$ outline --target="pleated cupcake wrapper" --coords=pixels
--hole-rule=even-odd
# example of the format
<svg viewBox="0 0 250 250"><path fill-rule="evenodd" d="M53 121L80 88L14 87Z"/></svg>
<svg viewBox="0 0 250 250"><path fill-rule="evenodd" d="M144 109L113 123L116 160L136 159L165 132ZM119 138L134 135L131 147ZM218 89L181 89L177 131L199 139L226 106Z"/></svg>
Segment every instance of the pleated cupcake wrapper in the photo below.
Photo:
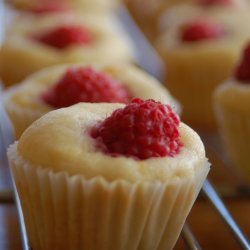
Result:
<svg viewBox="0 0 250 250"><path fill-rule="evenodd" d="M203 183L208 173L208 162L194 179L188 180L177 178L166 183L141 181L133 183L122 180L110 182L101 177L97 177L87 180L80 176L71 177L64 173L54 173L46 169L36 168L23 161L18 155L15 144L10 147L8 154L10 163L20 199L26 225L30 247L35 250L42 249L50 250L76 249L100 250L121 249L126 250L141 249L145 250L164 249L172 249L177 240L186 218Z"/></svg>
<svg viewBox="0 0 250 250"><path fill-rule="evenodd" d="M219 125L220 132L225 149L227 155L232 161L234 165L239 171L242 177L250 184L250 167L249 162L250 156L249 152L250 144L250 116L246 114L242 114L239 112L233 112L223 107L219 107L217 103L216 108L216 112L217 118Z"/></svg>
<svg viewBox="0 0 250 250"><path fill-rule="evenodd" d="M184 109L183 115L183 119L191 123L197 127L201 127L206 130L213 130L216 126L215 120L212 108L212 100L211 102L212 91L216 86L213 82L213 85L206 84L202 84L195 82L190 81L188 85L181 84L184 82L173 82L173 87L176 91L173 91L178 97L181 103L184 99L183 105ZM173 88L168 85L171 90Z"/></svg>
<svg viewBox="0 0 250 250"><path fill-rule="evenodd" d="M221 70L214 70L220 67L214 63L208 62L204 73L204 65L197 65L197 61L207 61L207 58L202 60L198 60L197 55L193 55L196 59L194 63L193 59L187 60L187 55L179 58L169 50L165 56L166 66L170 73L167 76L165 83L170 92L178 99L183 106L182 120L193 127L201 128L206 131L213 131L217 129L215 117L213 109L212 94L215 88L225 79L231 74L235 59L231 58ZM208 72L214 72L208 76ZM229 56L233 58L233 55ZM179 73L182 71L183 69L183 73Z"/></svg>
<svg viewBox="0 0 250 250"><path fill-rule="evenodd" d="M40 111L36 111L29 108L22 108L15 104L11 102L10 98L15 91L16 87L12 87L14 88L10 90L4 94L4 98L5 106L7 112L13 125L14 131L15 129L15 135L18 139L25 130L30 125L37 119L41 117L44 113L45 112Z"/></svg>

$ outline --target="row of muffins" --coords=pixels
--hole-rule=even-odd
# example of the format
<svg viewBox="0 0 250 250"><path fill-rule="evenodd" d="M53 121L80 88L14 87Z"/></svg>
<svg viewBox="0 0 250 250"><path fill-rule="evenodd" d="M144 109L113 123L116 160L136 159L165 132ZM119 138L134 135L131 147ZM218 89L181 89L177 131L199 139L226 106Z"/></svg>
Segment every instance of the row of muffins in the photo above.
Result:
<svg viewBox="0 0 250 250"><path fill-rule="evenodd" d="M4 100L5 106L15 128L16 137L20 139L9 148L8 156L21 204L28 236L29 246L34 249L172 249L177 240L186 218L194 202L209 171L209 165L205 155L204 147L198 135L190 128L181 122L170 105L180 111L178 103L163 86L149 75L128 62L132 56L126 52L127 40L121 32L118 37L125 46L121 48L118 42L114 42L115 33L109 33L108 43L100 42L99 46L105 50L89 56L89 61L84 60L84 55L76 44L70 48L70 57L78 60L67 61L68 64L51 67L52 64L66 63L62 55L55 63L43 64L49 56L53 59L57 58L61 51L42 44L40 40L57 44L65 40L63 35L48 34L41 39L42 22L46 25L65 24L69 14L60 14L22 17L17 25L22 28L12 29L1 51L6 53L6 47L10 46L12 63L8 64L6 57L0 55L2 62L2 76L5 86L15 84L17 85L4 91ZM97 16L93 22L100 26L106 20ZM38 31L39 41L35 40L32 31ZM21 44L16 52L14 43L21 40ZM17 0L11 3L28 3L31 1ZM27 75L46 66L50 66L40 71ZM19 74L23 69L29 69L23 75ZM83 50L91 51L91 46ZM17 68L13 62L19 62ZM5 79L4 74L9 74ZM76 17L74 12L72 19Z"/></svg>
<svg viewBox="0 0 250 250"><path fill-rule="evenodd" d="M249 81L247 77L242 81L240 74L247 75L249 71L249 64L246 59L241 63L241 57L246 57L248 45L250 38L249 22L250 14L249 3L245 1L216 0L182 1L145 1L144 8L139 8L142 1L128 1L128 6L135 19L159 53L166 67L166 75L165 84L174 96L179 100L183 107L182 119L203 133L218 132L223 142L224 150L235 167L239 168L243 178L249 184L250 176L248 146L249 134L248 136L249 122L243 120L247 118L246 110L250 110L248 102L248 87L245 83ZM153 22L148 22L149 18L145 19L145 15L152 16ZM237 84L222 84L229 81L243 84ZM238 67L242 67L240 73L236 73Z"/></svg>

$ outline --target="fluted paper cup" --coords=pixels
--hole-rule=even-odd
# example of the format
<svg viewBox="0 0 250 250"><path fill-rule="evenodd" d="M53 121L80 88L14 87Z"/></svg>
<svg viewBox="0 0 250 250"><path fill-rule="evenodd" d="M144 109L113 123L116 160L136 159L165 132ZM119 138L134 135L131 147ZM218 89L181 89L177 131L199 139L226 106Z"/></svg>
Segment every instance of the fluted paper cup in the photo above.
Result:
<svg viewBox="0 0 250 250"><path fill-rule="evenodd" d="M101 177L96 177L88 180L81 176L70 176L64 172L55 173L48 169L42 169L25 162L17 153L17 143L11 146L8 152L8 157L21 203L30 247L35 250L44 249L48 250L53 249L84 249L99 250L122 249L126 250L141 249L145 250L164 249L172 249L177 240L186 218L208 173L209 168L208 163L192 178L187 179L178 177L165 182L138 181L133 183L120 179L110 182Z"/></svg>
<svg viewBox="0 0 250 250"><path fill-rule="evenodd" d="M250 185L250 174L249 155L250 141L249 143L250 135L250 118L248 114L243 112L237 112L226 107L224 107L218 103L215 108L217 119L219 126L220 135L227 155L230 159L235 167L239 170L239 173L244 180Z"/></svg>

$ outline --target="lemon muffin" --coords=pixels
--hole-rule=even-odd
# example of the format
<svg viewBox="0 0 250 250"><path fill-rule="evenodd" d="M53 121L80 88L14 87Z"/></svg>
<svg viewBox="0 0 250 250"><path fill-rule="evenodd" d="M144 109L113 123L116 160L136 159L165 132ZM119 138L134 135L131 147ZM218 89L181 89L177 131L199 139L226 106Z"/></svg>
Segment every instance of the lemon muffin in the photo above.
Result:
<svg viewBox="0 0 250 250"><path fill-rule="evenodd" d="M183 106L183 120L192 126L201 128L210 131L216 129L216 123L212 105L212 93L216 86L218 85L230 75L239 57L241 49L244 44L250 37L250 28L244 24L250 22L250 17L248 11L235 12L237 11L210 16L193 16L178 22L157 40L156 46L165 63L166 69L166 85L174 96L180 101Z"/></svg>
<svg viewBox="0 0 250 250"><path fill-rule="evenodd" d="M22 21L13 23L12 28L8 31L0 53L0 75L5 85L8 86L16 83L22 80L30 74L42 68L53 65L66 63L87 62L85 63L98 62L118 62L131 61L133 57L133 47L129 38L119 25L118 20L104 14L96 16L91 14L78 14L69 12L61 14L49 15L43 15L36 18L28 17L22 19Z"/></svg>
<svg viewBox="0 0 250 250"><path fill-rule="evenodd" d="M129 105L119 104L80 104L50 112L33 123L23 134L18 142L11 146L8 152L8 156L21 202L30 245L31 249L89 249L93 250L126 249L140 249L161 250L172 249L178 237L187 216L209 171L209 165L205 156L204 147L199 137L192 129L180 122L169 106L151 100L145 101L136 98Z"/></svg>
<svg viewBox="0 0 250 250"><path fill-rule="evenodd" d="M221 9L225 8L227 10L231 8L236 9L240 9L245 8L249 5L246 0L170 0L166 1L162 0L125 0L125 4L126 3L131 14L141 29L145 34L150 41L154 42L157 36L164 29L166 25L172 25L172 21L178 21L188 14L196 15L200 10L207 11L214 11L214 9Z"/></svg>
<svg viewBox="0 0 250 250"><path fill-rule="evenodd" d="M4 105L9 116L14 126L17 139L21 134L31 123L42 115L54 109L65 107L81 102L114 102L127 103L131 98L138 97L145 99L154 99L171 105L176 111L180 111L178 103L162 85L155 79L135 66L127 64L119 65L71 65L55 66L36 73L18 85L11 88L4 92Z"/></svg>
<svg viewBox="0 0 250 250"><path fill-rule="evenodd" d="M185 1L179 4L172 6L163 11L159 16L156 23L155 32L155 36L167 31L170 27L174 26L180 22L196 16L203 17L211 17L217 19L217 16L227 16L231 17L231 13L244 11L244 9L249 9L249 3L245 0L198 0L194 1ZM246 13L243 15L247 15Z"/></svg>
<svg viewBox="0 0 250 250"><path fill-rule="evenodd" d="M241 170L242 176L245 179L250 183L250 165L249 167L250 159L249 151L250 131L250 107L249 103L250 99L250 44L248 44L244 51L243 57L236 70L234 76L215 89L214 96L214 105L220 133L224 146L226 152L235 166Z"/></svg>

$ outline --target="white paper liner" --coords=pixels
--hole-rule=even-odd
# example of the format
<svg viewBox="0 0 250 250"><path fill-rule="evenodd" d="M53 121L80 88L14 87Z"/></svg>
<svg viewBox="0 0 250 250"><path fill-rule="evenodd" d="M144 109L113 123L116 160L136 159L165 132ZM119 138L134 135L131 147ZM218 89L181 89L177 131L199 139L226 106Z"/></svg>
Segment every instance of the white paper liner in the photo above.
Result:
<svg viewBox="0 0 250 250"><path fill-rule="evenodd" d="M110 182L101 177L97 177L87 180L80 176L69 177L65 172L55 173L47 169L35 168L21 159L18 155L16 148L17 144L13 144L8 151L9 159L22 207L27 230L30 247L37 250L42 249L50 250L76 249L107 250L114 249L118 250L122 249L126 250L139 249L152 250L157 249L161 250L172 249L179 235L188 214L209 171L209 165L206 161L205 166L201 166L201 171L192 179L187 180L178 178L163 183L159 182L146 182L140 181L133 183L122 180Z"/></svg>
<svg viewBox="0 0 250 250"><path fill-rule="evenodd" d="M236 112L229 110L225 107L220 107L218 102L215 109L219 126L220 135L225 149L225 152L233 163L233 164L239 171L243 179L250 183L250 166L249 162L250 158L249 150L250 146L250 116L246 114L242 114L241 112Z"/></svg>

